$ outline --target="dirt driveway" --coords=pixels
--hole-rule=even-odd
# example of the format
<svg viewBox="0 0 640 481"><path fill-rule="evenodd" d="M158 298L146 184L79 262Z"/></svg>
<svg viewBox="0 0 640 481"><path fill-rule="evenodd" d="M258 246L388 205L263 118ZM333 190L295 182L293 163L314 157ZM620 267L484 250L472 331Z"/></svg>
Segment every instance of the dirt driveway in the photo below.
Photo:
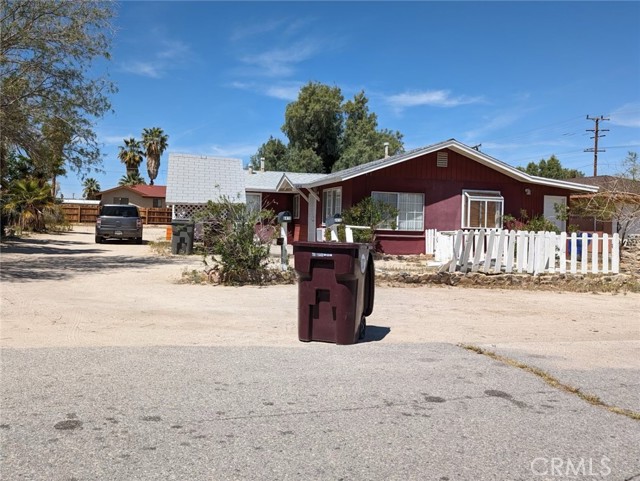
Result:
<svg viewBox="0 0 640 481"><path fill-rule="evenodd" d="M73 232L57 235L39 235L2 244L0 346L10 348L118 346L212 346L216 345L257 346L298 346L297 333L297 287L293 285L262 287L227 287L178 283L184 270L202 269L201 257L164 257L153 253L147 241L164 239L165 229L146 228L144 245L118 243L94 244L91 227L76 227ZM389 344L437 342L474 344L505 352L528 361L545 360L547 369L612 369L640 370L640 323L637 315L640 304L640 294L597 294L477 289L420 286L416 287L377 287L374 312L368 319L368 340Z"/></svg>

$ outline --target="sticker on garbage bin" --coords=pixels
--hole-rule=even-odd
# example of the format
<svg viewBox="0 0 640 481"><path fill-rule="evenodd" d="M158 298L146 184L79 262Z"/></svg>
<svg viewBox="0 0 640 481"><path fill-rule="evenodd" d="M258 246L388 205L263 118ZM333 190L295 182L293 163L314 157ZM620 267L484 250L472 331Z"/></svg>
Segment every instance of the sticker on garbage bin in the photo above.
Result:
<svg viewBox="0 0 640 481"><path fill-rule="evenodd" d="M361 273L364 274L367 266L366 264L367 258L365 254L366 253L362 253L360 257L360 265Z"/></svg>

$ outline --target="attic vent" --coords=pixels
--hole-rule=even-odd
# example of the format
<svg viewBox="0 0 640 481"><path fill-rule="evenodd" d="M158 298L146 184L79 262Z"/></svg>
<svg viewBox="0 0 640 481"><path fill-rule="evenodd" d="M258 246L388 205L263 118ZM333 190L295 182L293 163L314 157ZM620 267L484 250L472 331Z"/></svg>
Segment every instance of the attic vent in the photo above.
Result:
<svg viewBox="0 0 640 481"><path fill-rule="evenodd" d="M437 167L445 168L448 167L448 152L437 152Z"/></svg>

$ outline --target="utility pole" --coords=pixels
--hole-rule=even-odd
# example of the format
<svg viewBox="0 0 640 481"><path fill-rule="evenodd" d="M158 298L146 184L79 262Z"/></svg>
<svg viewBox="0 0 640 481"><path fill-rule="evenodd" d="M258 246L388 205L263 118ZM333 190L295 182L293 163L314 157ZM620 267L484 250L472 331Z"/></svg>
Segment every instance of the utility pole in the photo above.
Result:
<svg viewBox="0 0 640 481"><path fill-rule="evenodd" d="M591 117L587 115L586 119L591 120L595 122L595 129L587 129L588 132L594 132L594 136L590 138L594 140L594 147L592 148L585 149L584 152L594 152L594 176L597 176L597 168L598 152L604 152L606 149L598 149L598 139L607 135L598 133L600 132L608 132L610 129L599 129L599 121L606 121L611 120L603 116L597 117Z"/></svg>

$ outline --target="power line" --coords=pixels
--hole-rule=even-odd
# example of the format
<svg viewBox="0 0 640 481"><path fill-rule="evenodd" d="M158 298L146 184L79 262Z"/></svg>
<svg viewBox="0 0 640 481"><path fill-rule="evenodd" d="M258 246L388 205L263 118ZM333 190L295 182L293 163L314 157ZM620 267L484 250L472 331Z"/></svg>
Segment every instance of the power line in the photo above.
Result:
<svg viewBox="0 0 640 481"><path fill-rule="evenodd" d="M597 176L597 172L598 152L605 152L605 149L598 149L598 139L607 135L603 134L599 134L599 132L608 132L610 129L599 129L599 121L606 121L611 120L603 116L597 117L591 117L587 115L586 119L591 120L595 122L595 128L585 130L588 132L594 132L594 136L590 138L594 139L594 147L592 148L585 149L584 152L594 152L594 160L593 164L594 168L594 177Z"/></svg>

